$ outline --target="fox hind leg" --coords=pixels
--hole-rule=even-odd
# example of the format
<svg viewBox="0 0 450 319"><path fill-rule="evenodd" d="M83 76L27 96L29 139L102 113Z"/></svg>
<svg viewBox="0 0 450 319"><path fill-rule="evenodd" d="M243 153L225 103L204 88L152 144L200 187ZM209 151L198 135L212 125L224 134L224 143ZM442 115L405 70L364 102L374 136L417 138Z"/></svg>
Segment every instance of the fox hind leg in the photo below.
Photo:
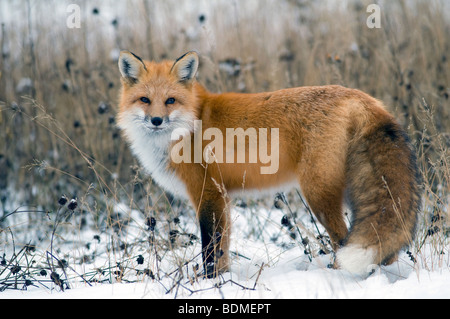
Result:
<svg viewBox="0 0 450 319"><path fill-rule="evenodd" d="M331 183L327 181L320 181L317 177L318 175L314 176L311 171L302 180L301 186L303 194L312 211L320 223L323 225L330 237L332 245L334 250L338 249L342 242L347 237L348 230L344 220L342 209L344 186L337 183Z"/></svg>

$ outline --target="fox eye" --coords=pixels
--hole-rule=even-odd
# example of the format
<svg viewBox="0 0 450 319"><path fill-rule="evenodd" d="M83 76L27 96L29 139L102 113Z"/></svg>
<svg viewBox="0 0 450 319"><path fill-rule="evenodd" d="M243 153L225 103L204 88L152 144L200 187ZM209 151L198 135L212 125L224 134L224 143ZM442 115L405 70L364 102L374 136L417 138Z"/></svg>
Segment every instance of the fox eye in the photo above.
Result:
<svg viewBox="0 0 450 319"><path fill-rule="evenodd" d="M175 102L175 98L171 98L173 97L169 98L168 98L166 102L166 104L174 104Z"/></svg>
<svg viewBox="0 0 450 319"><path fill-rule="evenodd" d="M147 104L150 104L150 99L149 99L146 97L142 97L141 96L140 101Z"/></svg>

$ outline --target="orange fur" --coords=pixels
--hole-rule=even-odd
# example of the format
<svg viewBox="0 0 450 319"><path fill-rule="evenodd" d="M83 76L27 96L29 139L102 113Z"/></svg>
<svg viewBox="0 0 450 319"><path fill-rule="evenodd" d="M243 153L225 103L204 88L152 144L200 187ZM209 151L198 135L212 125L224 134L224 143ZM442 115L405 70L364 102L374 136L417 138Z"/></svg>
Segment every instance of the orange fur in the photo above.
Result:
<svg viewBox="0 0 450 319"><path fill-rule="evenodd" d="M194 80L198 57L191 52L177 60L158 63L144 61L125 51L121 57L122 87L120 98L119 124L137 156L152 175L166 190L188 198L197 212L201 230L205 270L208 275L229 269L228 253L230 228L229 208L230 194L247 189L258 190L277 187L292 182L298 182L313 212L326 229L336 249L345 244L342 256L337 255L338 265L358 273L368 264L379 264L392 259L400 249L411 241L414 231L419 200L414 153L411 149L406 135L380 102L360 91L339 86L304 87L281 90L269 93L245 94L232 93L212 94ZM279 166L276 174L261 174L261 167L268 167L258 156L257 163L249 163L250 141L246 141L246 163L227 162L201 163L174 163L168 155L175 142L168 140L160 131L148 126L142 128L133 126L134 115L139 113L142 121L158 117L164 119L163 126L167 132L176 124L189 129L192 153L195 148L192 120L202 120L202 134L209 128L218 128L225 137L227 128L256 129L260 128L279 129ZM346 195L353 212L353 223L348 233L341 209ZM361 255L371 259L354 266L350 265L348 256L360 250L374 253ZM147 104L140 101L140 97L148 97L152 103ZM203 140L201 145L202 151L211 140ZM166 104L169 98L174 98L176 103ZM149 129L141 138L140 131ZM223 149L228 150L224 138Z"/></svg>

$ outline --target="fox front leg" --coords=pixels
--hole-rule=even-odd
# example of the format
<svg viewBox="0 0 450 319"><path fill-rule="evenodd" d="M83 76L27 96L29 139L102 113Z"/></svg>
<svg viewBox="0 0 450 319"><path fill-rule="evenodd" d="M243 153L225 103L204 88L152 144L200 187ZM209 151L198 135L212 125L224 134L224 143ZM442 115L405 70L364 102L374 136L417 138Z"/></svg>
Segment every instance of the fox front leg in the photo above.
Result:
<svg viewBox="0 0 450 319"><path fill-rule="evenodd" d="M201 233L202 247L202 254L204 273L206 277L210 278L215 277L220 273L227 271L229 268L229 237L230 233L229 212L226 204L223 198L216 200L205 200L200 207L199 216L199 221Z"/></svg>

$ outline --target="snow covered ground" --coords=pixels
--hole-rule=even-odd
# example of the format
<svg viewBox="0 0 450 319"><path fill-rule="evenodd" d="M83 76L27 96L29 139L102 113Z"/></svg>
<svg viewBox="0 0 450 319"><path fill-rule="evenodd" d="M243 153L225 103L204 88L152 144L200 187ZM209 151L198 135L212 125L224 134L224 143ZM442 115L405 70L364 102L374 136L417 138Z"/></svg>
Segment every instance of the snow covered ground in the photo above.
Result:
<svg viewBox="0 0 450 319"><path fill-rule="evenodd" d="M91 245L86 245L86 239L96 235L92 230L73 232L73 238L68 234L63 236L66 242L70 243L58 252L59 256L66 256L72 268L67 268L69 289L62 290L49 280L42 286L36 281L25 289L7 289L0 293L0 298L42 298L63 299L86 298L90 299L117 298L147 298L234 299L335 298L450 298L450 272L448 250L440 256L433 255L433 243L427 242L416 259L415 265L406 253L402 253L398 261L391 265L379 268L367 278L358 278L341 270L332 269L328 267L332 260L331 254L323 255L313 254L312 262L304 252L304 247L285 233L279 222L283 215L282 211L274 208L261 211L255 220L252 209L235 208L232 214L234 221L231 249L232 263L231 271L215 279L196 278L193 268L195 264L200 262L200 241L195 239L192 245L182 245L170 252L159 251L159 259L155 258L153 249L143 250L139 248L130 249L127 256L134 256L125 259L125 253L106 248L111 235L103 231ZM86 274L85 278L94 278L90 275L94 269L104 268L117 261L126 264L125 274L120 281L110 273L103 276L98 275L98 279L112 277L112 280L90 280L90 285L73 274ZM129 239L144 238L149 231L139 225L146 223L137 212L131 211L132 222L124 233ZM195 222L188 216L182 216L179 225L184 225L183 230L197 234ZM310 218L304 213L297 221L304 236L312 236L308 231ZM89 254L98 256L89 262L79 263L75 262L80 256ZM177 272L175 266L181 260L191 260L187 266L183 266L184 272ZM154 278L142 274L145 267L149 267L155 274ZM312 238L309 246L311 251L318 251ZM143 256L144 262L139 264L135 261L138 255ZM46 264L47 260L40 260L36 257L37 264ZM76 223L76 217L70 223ZM155 228L161 225L160 220ZM255 228L255 223L261 226ZM62 275L61 270L56 270Z"/></svg>
<svg viewBox="0 0 450 319"><path fill-rule="evenodd" d="M255 298L268 298L272 299L285 298L392 298L450 298L450 270L446 269L438 269L433 271L421 270L404 270L399 274L398 269L403 267L398 264L387 267L363 280L355 278L338 270L325 269L319 262L313 263L300 259L295 250L283 254L278 262L269 268L264 269L254 290L246 290L233 283L225 284L219 288L211 288L213 279L203 279L195 285L197 290L204 289L191 295L181 288L177 298L223 298L232 299ZM76 298L93 299L115 298L119 299L136 298L174 298L174 293L165 294L160 285L149 279L143 282L131 283L97 284L92 287L82 284L64 292L32 288L27 291L8 290L0 294L1 299L12 298L33 298L72 299ZM245 265L233 265L231 273L224 275L225 279L232 278L242 285L254 286L254 281L242 277L245 270L241 267L252 268L249 262Z"/></svg>

